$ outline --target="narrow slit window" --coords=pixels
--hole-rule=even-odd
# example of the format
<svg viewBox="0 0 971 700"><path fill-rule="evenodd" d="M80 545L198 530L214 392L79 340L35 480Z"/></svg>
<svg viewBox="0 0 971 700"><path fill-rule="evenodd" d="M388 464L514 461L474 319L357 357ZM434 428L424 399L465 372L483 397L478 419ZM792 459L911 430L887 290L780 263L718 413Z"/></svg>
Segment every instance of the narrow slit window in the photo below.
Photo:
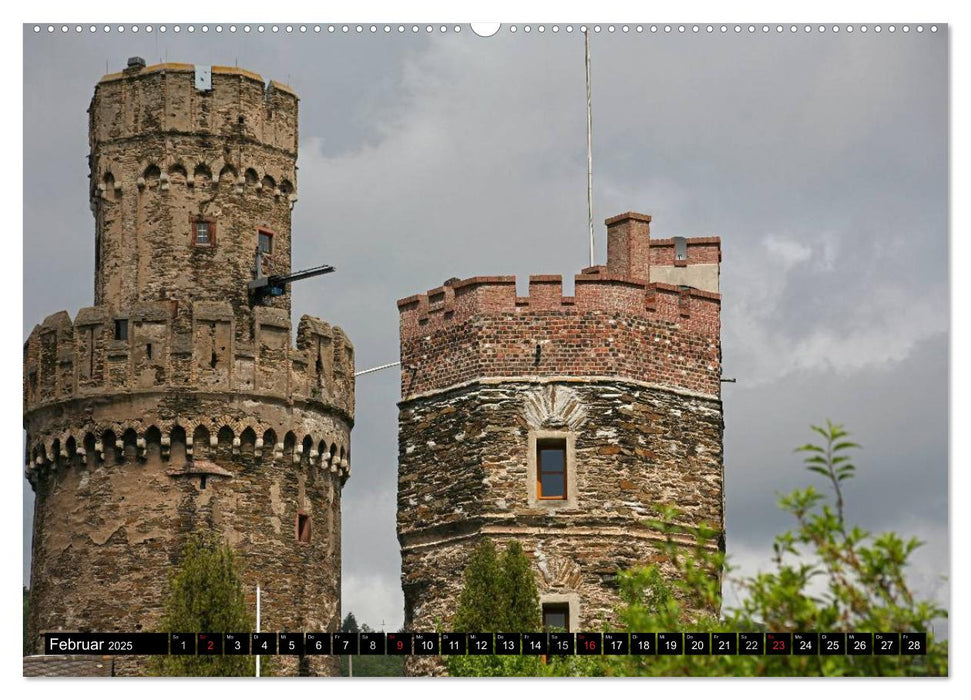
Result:
<svg viewBox="0 0 971 700"><path fill-rule="evenodd" d="M297 515L297 540L303 543L307 543L311 542L311 516L302 513Z"/></svg>
<svg viewBox="0 0 971 700"><path fill-rule="evenodd" d="M566 439L561 439L537 440L537 494L539 499L556 500L563 500L567 499L566 448Z"/></svg>
<svg viewBox="0 0 971 700"><path fill-rule="evenodd" d="M89 331L88 346L88 377L93 379L95 371L95 344L96 340L94 327Z"/></svg>
<svg viewBox="0 0 971 700"><path fill-rule="evenodd" d="M128 340L128 319L116 319L114 323L114 336L115 340Z"/></svg>
<svg viewBox="0 0 971 700"><path fill-rule="evenodd" d="M569 610L568 604L563 603L547 604L542 605L543 625L543 632L558 631L569 631L570 627Z"/></svg>

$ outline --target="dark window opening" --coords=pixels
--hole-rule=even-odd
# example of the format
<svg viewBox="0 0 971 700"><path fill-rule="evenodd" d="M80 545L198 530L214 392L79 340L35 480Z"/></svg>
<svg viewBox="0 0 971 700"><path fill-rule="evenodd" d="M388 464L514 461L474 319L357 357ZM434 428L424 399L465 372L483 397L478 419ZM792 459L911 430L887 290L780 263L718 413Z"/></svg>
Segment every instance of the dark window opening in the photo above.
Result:
<svg viewBox="0 0 971 700"><path fill-rule="evenodd" d="M320 355L318 354L315 364L316 372L318 375L322 372L323 366L322 360Z"/></svg>
<svg viewBox="0 0 971 700"><path fill-rule="evenodd" d="M566 439L548 439L537 441L537 494L539 499L558 499L562 500L567 498L566 449Z"/></svg>
<svg viewBox="0 0 971 700"><path fill-rule="evenodd" d="M543 627L544 632L555 631L569 631L569 608L568 604L562 603L551 603L542 605Z"/></svg>
<svg viewBox="0 0 971 700"><path fill-rule="evenodd" d="M297 514L297 540L303 543L307 543L311 542L311 518L308 514Z"/></svg>
<svg viewBox="0 0 971 700"><path fill-rule="evenodd" d="M114 336L115 340L128 340L128 319L116 319L114 323Z"/></svg>
<svg viewBox="0 0 971 700"><path fill-rule="evenodd" d="M218 359L217 355L215 351L213 351L211 355L211 357L210 364L211 368L216 368L218 363Z"/></svg>
<svg viewBox="0 0 971 700"><path fill-rule="evenodd" d="M200 490L204 490L206 489L207 481L207 476L205 475L201 475L200 480Z"/></svg>
<svg viewBox="0 0 971 700"><path fill-rule="evenodd" d="M260 252L266 255L272 255L273 251L273 233L271 232L260 230L258 236L258 245Z"/></svg>
<svg viewBox="0 0 971 700"><path fill-rule="evenodd" d="M150 343L146 345L146 354L148 359L152 359L152 352L153 354L152 343L151 345Z"/></svg>

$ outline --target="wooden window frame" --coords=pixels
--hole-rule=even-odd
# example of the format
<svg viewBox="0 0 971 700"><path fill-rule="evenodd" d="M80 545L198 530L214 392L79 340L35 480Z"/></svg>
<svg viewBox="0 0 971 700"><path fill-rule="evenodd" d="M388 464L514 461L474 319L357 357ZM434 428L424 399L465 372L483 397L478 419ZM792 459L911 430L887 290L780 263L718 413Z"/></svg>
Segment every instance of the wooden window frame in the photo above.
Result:
<svg viewBox="0 0 971 700"><path fill-rule="evenodd" d="M565 430L547 430L531 429L528 434L527 455L527 502L530 507L549 509L574 509L579 507L577 480L576 445L576 432ZM553 440L562 440L565 444L565 473L563 497L542 497L540 477L539 450L540 446Z"/></svg>
<svg viewBox="0 0 971 700"><path fill-rule="evenodd" d="M264 253L263 255L272 259L275 248L275 232L265 227L258 227L257 232L258 236L257 241L257 246L259 247L261 235L265 234L269 236L270 243L270 247L269 251Z"/></svg>
<svg viewBox="0 0 971 700"><path fill-rule="evenodd" d="M217 229L215 217L197 216L190 216L190 237L192 248L211 249L216 247L216 231ZM204 223L208 224L209 230L209 242L202 244L198 243L196 225L200 223Z"/></svg>

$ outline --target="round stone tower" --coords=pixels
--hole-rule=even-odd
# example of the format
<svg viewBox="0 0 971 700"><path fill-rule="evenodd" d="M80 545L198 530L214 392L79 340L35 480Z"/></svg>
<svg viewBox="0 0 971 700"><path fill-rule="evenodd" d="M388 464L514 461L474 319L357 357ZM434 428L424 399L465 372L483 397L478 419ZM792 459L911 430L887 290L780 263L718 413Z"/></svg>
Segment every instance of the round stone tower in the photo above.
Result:
<svg viewBox="0 0 971 700"><path fill-rule="evenodd" d="M620 603L617 573L634 566L660 561L662 535L647 524L655 505L676 505L682 525L706 525L723 532L722 406L720 401L719 238L650 240L650 216L629 212L607 220L608 264L585 269L575 279L575 296L563 296L560 276L530 276L528 297L517 297L515 277L480 277L447 281L442 287L399 301L403 398L399 405L398 537L401 545L406 627L417 632L449 628L468 555L482 536L499 542L518 540L533 560L546 626L599 632L602 623L613 624L615 607ZM409 673L442 673L441 663L429 657L410 657Z"/></svg>
<svg viewBox="0 0 971 700"><path fill-rule="evenodd" d="M237 551L248 595L262 585L262 629L272 631L332 631L340 626L340 491L349 474L350 432L353 422L353 347L341 330L309 316L300 319L292 348L289 293L255 302L248 292L260 247L263 275L291 272L291 210L296 201L297 97L290 88L239 68L166 63L149 67L132 58L126 70L100 79L89 109L91 206L95 219L95 306L81 309L73 320L63 310L34 328L24 347L24 422L27 433L27 476L35 491L29 636L39 652L44 631L150 631L159 623L168 578L190 532L218 531ZM331 657L280 657L282 672L336 673Z"/></svg>

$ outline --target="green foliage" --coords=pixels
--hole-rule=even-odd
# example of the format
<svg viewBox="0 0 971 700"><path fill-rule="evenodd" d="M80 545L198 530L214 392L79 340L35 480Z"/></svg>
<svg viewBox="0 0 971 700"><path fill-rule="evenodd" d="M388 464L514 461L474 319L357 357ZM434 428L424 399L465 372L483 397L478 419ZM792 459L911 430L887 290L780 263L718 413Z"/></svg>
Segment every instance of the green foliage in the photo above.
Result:
<svg viewBox="0 0 971 700"><path fill-rule="evenodd" d="M246 606L241 577L237 570L234 555L229 545L209 537L194 535L187 541L182 554L182 561L171 577L160 631L173 632L255 632L254 618ZM152 658L151 669L154 674L168 676L255 676L255 656L160 656ZM270 660L263 656L261 660L261 675L267 675L266 661Z"/></svg>
<svg viewBox="0 0 971 700"><path fill-rule="evenodd" d="M471 556L463 575L463 586L452 627L453 631L504 632L531 632L542 628L541 613L537 588L529 560L518 541L509 543L504 553L500 556L491 540L483 539ZM533 676L539 674L542 662L537 656L446 656L446 665L451 676Z"/></svg>
<svg viewBox="0 0 971 700"><path fill-rule="evenodd" d="M916 600L904 577L908 559L920 543L915 539L904 540L893 532L873 535L857 527L845 526L842 485L856 474L849 453L859 447L843 427L827 421L826 427L812 427L824 443L801 446L809 470L824 477L833 491L834 505L811 486L780 498L780 508L795 518L796 527L775 537L770 572L728 580L743 593L740 607L720 616L720 571L730 574L710 531L689 531L677 525L677 512L661 508L659 519L649 524L665 533L665 553L677 576L665 577L657 565L623 573L620 577L623 605L618 614L626 631L794 631L928 632L927 656L618 656L554 658L540 670L546 676L935 676L948 674L948 643L934 640L932 625L948 613L932 601ZM684 547L684 536L693 535L693 546Z"/></svg>
<svg viewBox="0 0 971 700"><path fill-rule="evenodd" d="M534 631L541 628L541 616L538 593L529 560L518 542L511 542L502 556L498 554L494 545L490 540L484 538L472 554L463 575L463 586L452 627L453 631L509 632Z"/></svg>

